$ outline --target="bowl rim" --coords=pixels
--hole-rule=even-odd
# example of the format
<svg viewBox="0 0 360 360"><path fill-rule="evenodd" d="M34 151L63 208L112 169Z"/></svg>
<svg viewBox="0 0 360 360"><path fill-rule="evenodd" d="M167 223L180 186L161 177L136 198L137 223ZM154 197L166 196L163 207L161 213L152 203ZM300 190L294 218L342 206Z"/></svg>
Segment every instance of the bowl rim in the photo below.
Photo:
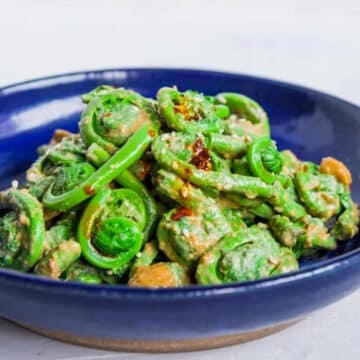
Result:
<svg viewBox="0 0 360 360"><path fill-rule="evenodd" d="M177 288L141 288L131 287L125 284L112 285L108 284L87 284L76 282L65 282L5 268L0 268L0 281L20 284L24 287L36 288L62 292L66 289L72 293L77 293L100 296L132 297L144 299L152 299L156 298L169 299L219 296L236 292L241 293L252 291L262 288L274 287L292 283L323 275L333 271L339 271L343 268L353 265L356 261L360 261L360 248L358 248L330 259L322 260L318 263L312 264L293 272L256 280L217 285L194 285ZM207 69L179 67L127 67L123 68L109 68L69 72L34 78L0 87L0 97L21 91L55 85L61 83L68 83L71 78L75 78L74 81L80 81L105 73L126 73L135 72L139 73L156 72L165 73L169 72L178 73L201 73L219 77L238 78L259 81L281 87L327 98L333 101L342 103L351 107L360 114L360 106L331 94L293 83L255 75Z"/></svg>

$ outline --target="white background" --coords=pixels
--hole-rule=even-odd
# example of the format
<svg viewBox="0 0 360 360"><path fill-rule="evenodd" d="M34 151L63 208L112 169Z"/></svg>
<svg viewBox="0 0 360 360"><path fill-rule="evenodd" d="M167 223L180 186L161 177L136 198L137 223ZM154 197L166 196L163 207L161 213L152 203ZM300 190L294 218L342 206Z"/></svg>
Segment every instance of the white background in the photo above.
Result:
<svg viewBox="0 0 360 360"><path fill-rule="evenodd" d="M192 67L242 72L295 82L334 94L360 105L360 1L250 1L135 1L88 0L84 1L0 1L0 86L27 79L57 73L87 69L138 66L159 66ZM0 319L0 359L148 359L262 359L290 360L295 359L359 359L360 291L351 296L309 317L299 324L279 334L247 344L213 351L173 355L120 354L82 348L59 343L30 333Z"/></svg>

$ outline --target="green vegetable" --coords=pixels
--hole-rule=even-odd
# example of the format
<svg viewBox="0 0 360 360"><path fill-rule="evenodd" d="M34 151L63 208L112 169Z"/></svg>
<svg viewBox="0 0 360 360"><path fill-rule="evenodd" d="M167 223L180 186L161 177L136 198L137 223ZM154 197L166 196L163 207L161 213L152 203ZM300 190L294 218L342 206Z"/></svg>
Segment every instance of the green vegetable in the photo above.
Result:
<svg viewBox="0 0 360 360"><path fill-rule="evenodd" d="M132 259L132 260L128 262L114 268L108 269L104 269L100 270L100 276L104 282L110 284L124 283L128 280L125 280L130 270L134 259Z"/></svg>
<svg viewBox="0 0 360 360"><path fill-rule="evenodd" d="M255 140L250 146L247 153L247 159L249 167L253 175L258 177L266 183L268 184L272 184L276 181L278 181L284 185L287 183L287 178L279 175L282 169L283 163L282 158L279 152L278 152L274 143L271 139L267 137L263 137Z"/></svg>
<svg viewBox="0 0 360 360"><path fill-rule="evenodd" d="M236 135L225 135L213 133L208 135L209 141L208 145L209 149L213 150L219 154L220 154L226 158L232 158L239 157L245 155L248 149L250 142L248 138L244 136L241 137Z"/></svg>
<svg viewBox="0 0 360 360"><path fill-rule="evenodd" d="M74 134L68 134L58 142L42 147L42 154L38 160L27 170L26 174L27 186L31 194L40 199L48 188L54 181L55 177L59 176L58 180L58 186L61 186L61 183L64 178L64 173L67 173L66 177L70 176L71 186L75 186L74 181L78 175L76 170L78 163L81 169L79 173L91 171L92 169L90 164L84 163L85 159L85 146L79 136ZM71 171L63 170L66 168L71 168Z"/></svg>
<svg viewBox="0 0 360 360"><path fill-rule="evenodd" d="M119 267L130 261L138 252L141 248L143 237L142 233L145 223L145 207L140 197L133 191L129 189L115 189L117 190L104 189L95 196L90 202L83 213L78 226L77 236L80 244L84 258L91 264L102 269L110 269Z"/></svg>
<svg viewBox="0 0 360 360"><path fill-rule="evenodd" d="M250 199L235 193L230 193L226 196L240 206L241 208L245 208L251 213L263 219L269 219L274 213L272 207L267 204L261 199Z"/></svg>
<svg viewBox="0 0 360 360"><path fill-rule="evenodd" d="M215 104L213 97L203 95L197 92L188 90L182 93L175 88L170 88L164 87L159 90L157 94L157 98L159 105L160 113L169 128L178 131L182 131L190 133L195 133L199 132L206 133L220 133L224 127L224 123L220 120L229 116L229 109L225 106Z"/></svg>
<svg viewBox="0 0 360 360"><path fill-rule="evenodd" d="M295 257L291 254L291 250L287 250L286 255L280 250L280 247L268 231L257 226L240 230L234 234L229 235L225 237L215 245L201 257L196 272L196 278L198 283L206 285L211 284L218 284L252 280L270 276L274 273L296 270L298 267ZM282 263L283 268L278 267ZM291 260L286 258L291 256Z"/></svg>
<svg viewBox="0 0 360 360"><path fill-rule="evenodd" d="M294 181L298 195L302 203L304 204L311 215L327 220L333 216L338 214L340 210L340 198L338 192L339 185L334 176L322 174L315 174L308 172L300 171L295 174Z"/></svg>
<svg viewBox="0 0 360 360"><path fill-rule="evenodd" d="M155 101L128 89L102 85L82 96L85 107L79 123L80 135L60 129L56 130L49 143L38 147L39 157L26 172L25 189L18 190L18 181L12 181L12 188L0 193L0 266L58 279L93 284L126 284L139 287L179 287L191 284L224 284L242 281L249 281L296 271L303 259L316 259L337 248L337 242L355 237L359 227L359 211L350 194L352 176L345 164L332 157L323 158L320 165L313 162L300 160L289 150L279 151L271 138L268 118L263 108L255 101L242 94L227 92L209 96L193 90L180 91L176 88L161 87Z"/></svg>
<svg viewBox="0 0 360 360"><path fill-rule="evenodd" d="M146 216L146 223L144 227L144 242L146 242L154 232L159 215L158 214L158 206L149 191L144 184L140 181L128 170L124 170L123 172L118 175L115 179L120 185L135 191L141 196L145 206ZM96 166L100 166L108 160L109 156L107 152L100 147L95 143L89 147L87 154L88 159Z"/></svg>
<svg viewBox="0 0 360 360"><path fill-rule="evenodd" d="M164 214L159 224L157 234L159 242L159 247L166 255L171 260L179 263L187 267L193 267L198 259L207 249L218 241L227 233L231 232L231 227L218 207L214 199L205 196L202 191L185 182L180 178L171 173L160 170L156 179L157 187L158 191L175 201L180 206Z"/></svg>
<svg viewBox="0 0 360 360"><path fill-rule="evenodd" d="M68 281L72 281L84 283L89 284L100 284L103 282L98 269L88 264L82 260L78 260L72 264L66 269L64 280Z"/></svg>
<svg viewBox="0 0 360 360"><path fill-rule="evenodd" d="M284 247L280 247L280 261L279 263L271 273L271 276L280 275L284 273L286 273L298 270L299 266L294 253L291 249Z"/></svg>
<svg viewBox="0 0 360 360"><path fill-rule="evenodd" d="M38 263L35 267L34 272L40 275L58 279L65 270L80 257L81 253L81 249L79 243L73 240L68 240L62 242L58 245L50 250Z"/></svg>
<svg viewBox="0 0 360 360"><path fill-rule="evenodd" d="M300 257L304 251L315 248L332 249L336 248L336 242L334 237L328 231L322 220L314 218L310 218L306 224L298 223L293 223L288 217L277 215L273 215L269 221L269 228L276 240L285 246L292 248L297 256Z"/></svg>
<svg viewBox="0 0 360 360"><path fill-rule="evenodd" d="M277 212L282 213L292 218L297 219L304 218L307 214L304 208L298 203L292 200L280 183L275 183L272 185L267 184L258 178L233 174L227 174L223 172L209 171L205 171L181 159L173 149L175 143L181 141L182 134L171 133L159 136L155 140L152 146L152 152L157 162L166 169L174 172L179 176L188 181L198 186L215 188L220 191L235 193L240 194L251 199L258 197L266 199L274 208Z"/></svg>
<svg viewBox="0 0 360 360"><path fill-rule="evenodd" d="M61 219L57 223L52 226L45 232L44 251L47 252L52 248L58 245L65 240L69 240L76 236L76 228L78 220L78 215L76 211L71 211L67 213L64 213Z"/></svg>
<svg viewBox="0 0 360 360"><path fill-rule="evenodd" d="M150 144L153 138L153 129L147 125L144 125L135 132L129 139L124 146L119 149L107 162L85 180L72 189L64 193L57 195L54 191L54 183L48 188L42 199L44 206L52 210L56 209L65 211L81 203L96 193L113 180L124 170L141 157L141 156Z"/></svg>
<svg viewBox="0 0 360 360"><path fill-rule="evenodd" d="M227 106L232 114L236 115L234 119L230 116L227 122L225 132L231 134L244 135L246 134L252 136L270 136L270 131L269 122L266 114L262 107L255 101L244 95L236 93L221 93L216 96L216 102Z"/></svg>
<svg viewBox="0 0 360 360"><path fill-rule="evenodd" d="M81 137L87 146L96 143L110 153L114 153L121 146L126 142L128 138L145 125L156 128L158 127L158 116L153 102L132 91L122 88L101 87L84 96L83 100L89 104L83 113L79 124Z"/></svg>
<svg viewBox="0 0 360 360"><path fill-rule="evenodd" d="M0 266L12 268L19 270L26 271L30 270L40 258L43 252L45 232L45 226L41 204L30 194L25 190L11 189L0 193L0 207L4 214L0 219Z"/></svg>
<svg viewBox="0 0 360 360"><path fill-rule="evenodd" d="M358 231L359 213L356 205L353 205L352 208L347 209L339 216L331 230L331 235L336 239L341 240L345 240L354 237Z"/></svg>

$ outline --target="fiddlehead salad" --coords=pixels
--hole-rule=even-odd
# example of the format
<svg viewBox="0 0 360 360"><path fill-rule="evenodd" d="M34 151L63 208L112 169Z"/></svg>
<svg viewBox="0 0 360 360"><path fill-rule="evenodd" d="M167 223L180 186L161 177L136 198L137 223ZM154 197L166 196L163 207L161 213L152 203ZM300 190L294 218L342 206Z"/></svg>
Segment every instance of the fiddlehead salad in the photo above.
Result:
<svg viewBox="0 0 360 360"><path fill-rule="evenodd" d="M344 163L332 157L324 157L319 165L298 159L289 149L279 149L271 137L268 116L259 103L243 94L224 92L212 96L191 90L181 91L175 87L161 87L155 99L149 99L129 89L102 85L82 96L85 107L79 122L79 135L58 128L48 144L38 147L39 157L26 172L26 181L23 189L18 189L15 181L12 188L0 192L0 266L65 281L74 281L89 284L127 284L131 286L156 288L219 284L254 280L298 270L304 259L317 258L337 248L338 243L352 238L358 233L359 211L350 194L352 176Z"/></svg>

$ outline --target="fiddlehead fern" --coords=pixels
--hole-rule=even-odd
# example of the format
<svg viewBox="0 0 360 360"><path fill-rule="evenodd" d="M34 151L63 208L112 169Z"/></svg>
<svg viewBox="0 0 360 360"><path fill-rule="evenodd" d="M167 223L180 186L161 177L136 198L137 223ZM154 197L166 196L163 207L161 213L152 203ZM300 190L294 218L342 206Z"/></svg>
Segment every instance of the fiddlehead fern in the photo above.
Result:
<svg viewBox="0 0 360 360"><path fill-rule="evenodd" d="M85 147L79 136L74 134L68 134L62 137L56 137L56 130L53 136L60 140L42 147L42 154L38 160L27 170L26 174L27 186L31 194L40 199L59 173L63 173L64 169L68 167L74 168L78 165L86 169L88 164L85 163Z"/></svg>
<svg viewBox="0 0 360 360"><path fill-rule="evenodd" d="M357 234L358 230L359 218L359 212L357 207L354 203L351 208L345 210L337 219L331 231L331 235L335 238L339 240L345 240L353 237Z"/></svg>
<svg viewBox="0 0 360 360"><path fill-rule="evenodd" d="M227 134L247 135L254 137L270 136L270 130L268 118L262 107L255 101L244 95L236 93L221 93L216 96L216 102L227 106L230 110L231 114L226 121L225 132Z"/></svg>
<svg viewBox="0 0 360 360"><path fill-rule="evenodd" d="M75 241L76 231L76 227L78 219L78 214L76 210L74 210L63 214L60 219L46 230L44 240L43 253L40 259L37 263L34 269L34 273L56 279L60 278L67 269L70 266L80 257L81 253L80 245Z"/></svg>
<svg viewBox="0 0 360 360"><path fill-rule="evenodd" d="M226 236L205 253L200 259L196 272L196 278L199 284L218 284L252 280L265 277L272 275L275 269L279 269L279 265L282 261L282 254L280 247L268 231L257 226L252 227L238 231L237 233ZM293 266L287 266L282 269L288 271L296 270L298 266L295 258L292 254L293 258ZM285 255L290 256L290 251ZM286 259L288 264L290 262Z"/></svg>
<svg viewBox="0 0 360 360"><path fill-rule="evenodd" d="M283 166L282 167L281 171L281 175L288 176L293 176L298 170L300 166L300 162L292 151L288 150L284 150L280 152L280 154L282 161Z"/></svg>
<svg viewBox="0 0 360 360"><path fill-rule="evenodd" d="M243 158L238 159L234 159L232 162L232 172L235 174L243 175L247 176L251 176L253 175L250 169L246 156L241 157Z"/></svg>
<svg viewBox="0 0 360 360"><path fill-rule="evenodd" d="M224 217L229 224L231 228L232 232L237 232L238 230L246 228L247 226L245 221L244 218L246 218L241 210L237 209L227 208L222 208L221 211Z"/></svg>
<svg viewBox="0 0 360 360"><path fill-rule="evenodd" d="M315 174L310 172L300 171L295 174L294 182L299 198L311 215L327 220L339 213L341 204L338 192L339 185L334 177L330 175L320 174Z"/></svg>
<svg viewBox="0 0 360 360"><path fill-rule="evenodd" d="M213 133L208 135L208 148L222 155L225 159L230 159L243 156L247 151L251 141L248 137L244 136L241 137L236 135L226 135Z"/></svg>
<svg viewBox="0 0 360 360"><path fill-rule="evenodd" d="M0 219L0 266L3 266L24 271L31 269L40 258L43 252L45 232L45 226L42 208L40 202L25 190L11 189L0 193L0 207L3 214Z"/></svg>
<svg viewBox="0 0 360 360"><path fill-rule="evenodd" d="M252 142L248 150L247 155L247 159L249 167L254 176L258 177L266 183L268 184L272 184L276 181L279 181L282 185L286 185L288 179L283 176L279 175L282 169L283 163L282 158L276 147L274 143L270 138L266 137L262 137L257 139Z"/></svg>
<svg viewBox="0 0 360 360"><path fill-rule="evenodd" d="M100 277L102 278L103 282L110 284L125 283L127 282L128 275L135 258L132 259L132 260L114 268L108 269L102 269L100 272Z"/></svg>
<svg viewBox="0 0 360 360"><path fill-rule="evenodd" d="M124 170L123 172L118 175L115 179L121 186L128 188L135 191L141 196L145 206L146 214L146 223L144 229L144 243L148 240L153 233L159 216L158 211L158 207L154 199L144 184L140 181L128 170ZM88 149L87 153L87 157L95 166L100 166L108 160L110 156L106 151L94 143Z"/></svg>
<svg viewBox="0 0 360 360"><path fill-rule="evenodd" d="M52 186L52 194L56 195L60 195L66 193L70 191L89 178L95 171L94 167L91 164L84 162L76 164L76 163L67 166L61 167L57 170L53 185Z"/></svg>
<svg viewBox="0 0 360 360"><path fill-rule="evenodd" d="M249 212L262 219L269 219L274 213L272 207L259 198L251 199L248 198L235 193L229 193L228 195L227 193L227 198L231 199L233 201L238 205L239 205L241 209L245 209Z"/></svg>
<svg viewBox="0 0 360 360"><path fill-rule="evenodd" d="M58 194L54 193L54 183L48 188L42 199L44 206L50 209L59 209L65 211L79 204L93 195L113 180L134 162L140 158L152 141L155 134L154 130L146 125L142 126L144 127L139 128L119 150L104 164L100 168L94 172L84 181L83 181L74 188L64 193Z"/></svg>
<svg viewBox="0 0 360 360"><path fill-rule="evenodd" d="M48 252L51 249L55 247L65 240L70 240L76 236L76 227L78 220L78 213L75 211L70 211L63 214L60 220L59 220L48 229L45 233L44 249L44 253Z"/></svg>
<svg viewBox="0 0 360 360"><path fill-rule="evenodd" d="M179 263L188 267L194 266L199 257L212 245L222 238L225 234L231 232L231 227L220 210L216 205L215 200L205 196L200 189L195 188L178 177L171 173L161 170L158 174L156 181L157 185L157 190L172 199L181 206L163 215L158 227L157 235L159 243L159 247L166 255L171 260Z"/></svg>
<svg viewBox="0 0 360 360"><path fill-rule="evenodd" d="M88 104L82 115L79 126L82 139L87 146L96 143L111 154L115 152L132 135L139 129L145 125L158 129L158 116L153 102L132 91L121 88L116 89L109 87L101 87L82 97Z"/></svg>
<svg viewBox="0 0 360 360"><path fill-rule="evenodd" d="M338 186L338 193L340 200L341 206L341 210L340 214L337 218L331 230L332 236L339 240L343 240L351 238L355 236L358 231L359 221L359 214L358 207L352 200L349 191L346 184L342 182Z"/></svg>
<svg viewBox="0 0 360 360"><path fill-rule="evenodd" d="M46 253L44 257L40 259L40 260L35 267L34 272L40 275L50 277L54 279L58 279L65 270L73 263L78 260L81 254L81 248L78 242L74 240L65 240L56 246Z"/></svg>
<svg viewBox="0 0 360 360"><path fill-rule="evenodd" d="M170 88L164 87L159 90L157 94L157 98L159 105L160 113L169 128L177 131L181 131L191 133L211 133L213 132L218 133L222 132L224 126L221 120L225 118L229 115L229 110L227 107L220 104L218 105L214 103L214 98L209 96L205 96L197 92L188 90L184 92L180 92L175 88Z"/></svg>
<svg viewBox="0 0 360 360"><path fill-rule="evenodd" d="M304 218L307 214L305 209L291 198L282 185L276 182L272 185L267 184L258 178L233 174L229 174L222 172L212 171L208 168L200 168L188 162L183 160L183 156L188 150L185 146L182 155L177 146L183 135L174 133L160 136L153 142L152 151L157 162L164 168L172 171L184 179L198 186L214 188L220 191L240 194L252 199L258 197L266 199L273 206L275 211L282 213L292 218L297 219Z"/></svg>
<svg viewBox="0 0 360 360"><path fill-rule="evenodd" d="M80 244L84 258L91 264L103 269L110 269L119 267L130 261L140 250L143 240L142 230L145 224L145 208L141 198L134 191L127 189L117 189L113 190L107 189L100 192L92 199L82 215L78 228L77 237Z"/></svg>
<svg viewBox="0 0 360 360"><path fill-rule="evenodd" d="M287 247L292 248L297 244L298 238L304 234L304 227L300 224L293 223L290 219L285 216L275 215L270 218L269 223L269 227L271 232L275 239L283 245Z"/></svg>
<svg viewBox="0 0 360 360"><path fill-rule="evenodd" d="M280 247L280 261L279 263L271 273L271 276L280 275L284 273L286 273L298 270L299 266L299 265L296 258L296 254L290 249L286 247Z"/></svg>
<svg viewBox="0 0 360 360"><path fill-rule="evenodd" d="M328 231L324 223L319 219L313 218L309 219L307 224L299 223L294 223L287 217L279 215L273 215L269 221L269 229L276 240L285 246L293 249L297 257L300 257L304 251L311 249L332 249L336 248L336 240Z"/></svg>
<svg viewBox="0 0 360 360"><path fill-rule="evenodd" d="M64 280L68 281L72 281L84 283L89 284L100 284L103 282L98 269L88 264L82 260L78 260L70 265L67 269L65 273Z"/></svg>

